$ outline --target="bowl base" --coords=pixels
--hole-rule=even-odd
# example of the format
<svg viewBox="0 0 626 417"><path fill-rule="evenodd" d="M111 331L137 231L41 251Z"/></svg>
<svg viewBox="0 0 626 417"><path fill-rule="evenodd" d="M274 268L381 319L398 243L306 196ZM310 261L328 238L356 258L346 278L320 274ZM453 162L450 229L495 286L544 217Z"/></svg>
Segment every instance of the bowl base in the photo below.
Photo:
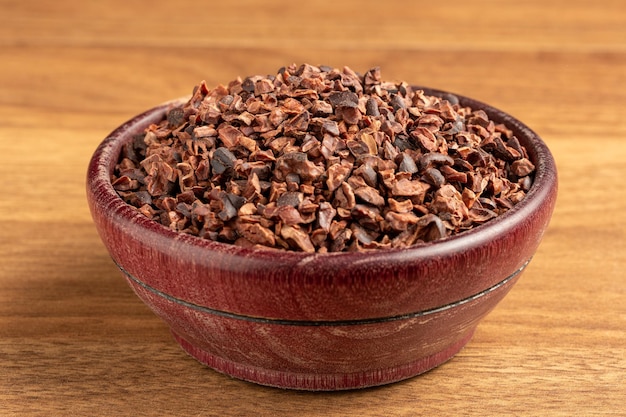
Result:
<svg viewBox="0 0 626 417"><path fill-rule="evenodd" d="M472 338L475 328L471 328L462 338L438 352L429 356L410 363L390 368L361 371L352 373L322 374L293 372L261 368L246 364L237 363L217 356L193 345L184 338L172 330L172 335L184 351L201 363L219 372L235 378L261 385L279 388L312 391L332 391L356 389L378 386L400 381L422 374L446 362L456 355Z"/></svg>

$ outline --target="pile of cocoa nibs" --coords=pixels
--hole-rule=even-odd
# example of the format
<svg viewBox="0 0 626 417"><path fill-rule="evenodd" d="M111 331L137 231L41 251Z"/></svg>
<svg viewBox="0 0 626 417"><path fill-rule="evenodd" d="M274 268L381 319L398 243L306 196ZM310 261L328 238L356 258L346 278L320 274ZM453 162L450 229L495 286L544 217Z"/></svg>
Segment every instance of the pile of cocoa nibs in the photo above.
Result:
<svg viewBox="0 0 626 417"><path fill-rule="evenodd" d="M276 75L248 77L209 89L204 81L196 87L187 103L169 109L161 122L153 125L124 147L112 178L113 187L126 202L149 218L178 231L234 245L321 253L403 247L434 241L476 227L509 210L524 197L531 186L535 169L522 145L506 126L492 122L484 111L461 106L455 96L434 97L403 82L383 82L379 68L374 68L361 75L346 67L342 69L295 64L279 70Z"/></svg>

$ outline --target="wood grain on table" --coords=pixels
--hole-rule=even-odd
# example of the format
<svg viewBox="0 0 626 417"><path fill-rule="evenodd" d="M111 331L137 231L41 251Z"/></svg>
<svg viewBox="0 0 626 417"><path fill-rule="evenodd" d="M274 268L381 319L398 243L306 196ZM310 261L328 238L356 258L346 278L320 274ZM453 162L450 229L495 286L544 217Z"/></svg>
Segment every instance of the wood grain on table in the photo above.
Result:
<svg viewBox="0 0 626 417"><path fill-rule="evenodd" d="M277 1L151 2L139 0L89 2L61 0L55 2L0 0L0 317L0 416L49 416L94 415L336 416L499 415L561 416L626 415L626 62L626 4L622 1L412 1ZM111 130L135 114L164 101L188 94L201 79L210 85L224 83L239 75L267 74L291 62L344 66L363 72L378 64L384 77L456 92L494 105L520 118L543 137L556 158L561 183L554 218L534 259L510 294L480 325L473 339L453 360L422 376L384 387L337 393L307 393L265 388L222 376L185 355L172 339L165 325L143 305L121 278L96 234L85 200L84 183L88 160L96 146Z"/></svg>

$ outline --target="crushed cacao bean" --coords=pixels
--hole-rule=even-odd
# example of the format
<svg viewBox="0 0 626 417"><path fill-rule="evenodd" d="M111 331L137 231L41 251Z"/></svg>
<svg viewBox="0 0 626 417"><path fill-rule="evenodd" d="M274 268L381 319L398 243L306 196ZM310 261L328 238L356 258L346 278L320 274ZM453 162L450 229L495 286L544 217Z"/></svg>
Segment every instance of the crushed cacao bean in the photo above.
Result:
<svg viewBox="0 0 626 417"><path fill-rule="evenodd" d="M378 67L360 75L346 67L342 69L291 64L274 75L239 78L211 89L202 81L186 103L170 108L160 122L151 125L123 149L111 180L121 198L145 216L181 232L236 245L320 253L402 247L439 240L480 225L504 213L522 200L532 184L535 168L523 146L506 126L493 122L484 111L461 106L456 95L431 96L403 82L383 81Z"/></svg>

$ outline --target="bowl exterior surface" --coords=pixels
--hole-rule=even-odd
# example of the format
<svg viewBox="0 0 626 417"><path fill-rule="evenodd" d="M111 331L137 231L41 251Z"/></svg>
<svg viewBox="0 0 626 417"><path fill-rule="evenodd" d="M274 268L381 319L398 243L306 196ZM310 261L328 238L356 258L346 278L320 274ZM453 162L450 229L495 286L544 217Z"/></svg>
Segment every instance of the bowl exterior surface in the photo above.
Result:
<svg viewBox="0 0 626 417"><path fill-rule="evenodd" d="M117 196L110 183L110 175L124 144L151 124L161 119L170 103L149 110L116 129L98 148L92 157L87 176L87 197L97 229L109 253L139 297L169 323L175 336L186 350L203 362L228 374L270 385L317 389L314 382L337 389L379 384L402 378L396 376L420 373L449 358L468 340L476 324L504 295L533 256L548 225L556 201L557 181L555 165L549 150L537 135L516 119L483 103L460 97L462 104L484 109L491 119L506 124L526 147L537 168L535 183L524 200L513 209L484 225L437 243L407 249L372 251L365 253L309 254L270 250L245 249L174 232L144 217ZM352 383L337 383L342 375L352 375ZM306 381L298 384L283 382L294 378ZM389 373L376 379L373 375L386 369Z"/></svg>
<svg viewBox="0 0 626 417"><path fill-rule="evenodd" d="M425 372L449 360L470 340L478 323L506 294L518 279L521 271L479 295L455 304L413 315L385 319L336 322L306 322L260 319L222 314L166 296L125 274L126 279L135 292L154 312L168 323L175 338L184 350L199 361L220 372L244 380L275 387L305 390L340 390L370 387L399 381Z"/></svg>

